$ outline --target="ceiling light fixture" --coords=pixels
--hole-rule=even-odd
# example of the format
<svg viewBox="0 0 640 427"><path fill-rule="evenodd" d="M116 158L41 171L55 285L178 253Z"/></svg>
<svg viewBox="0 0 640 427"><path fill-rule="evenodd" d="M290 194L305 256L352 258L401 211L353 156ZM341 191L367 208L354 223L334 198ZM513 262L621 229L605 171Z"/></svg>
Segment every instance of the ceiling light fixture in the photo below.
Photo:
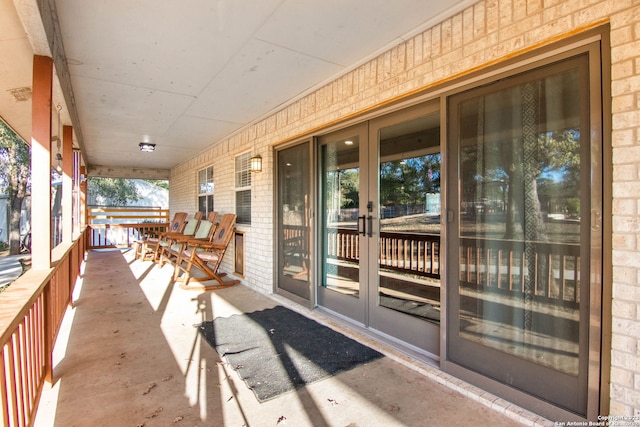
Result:
<svg viewBox="0 0 640 427"><path fill-rule="evenodd" d="M146 142L140 142L139 145L140 151L145 152L151 152L155 151L155 148L156 144L154 144Z"/></svg>

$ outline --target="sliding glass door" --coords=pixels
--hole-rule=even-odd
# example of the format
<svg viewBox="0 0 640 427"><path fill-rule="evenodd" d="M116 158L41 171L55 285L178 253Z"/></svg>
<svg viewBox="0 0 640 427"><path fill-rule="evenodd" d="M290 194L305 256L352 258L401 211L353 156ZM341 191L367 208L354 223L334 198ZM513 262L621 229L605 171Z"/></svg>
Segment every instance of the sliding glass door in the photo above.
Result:
<svg viewBox="0 0 640 427"><path fill-rule="evenodd" d="M602 182L600 140L597 136L599 107L592 102L599 99L589 84L589 56L584 54L451 96L449 100L449 121L450 143L449 174L450 190L448 197L451 214L448 266L449 291L447 349L448 359L456 364L560 407L584 416L587 410L588 380L594 365L589 355L599 355L599 342L590 341L590 333L599 328L600 272L599 254L601 231Z"/></svg>
<svg viewBox="0 0 640 427"><path fill-rule="evenodd" d="M278 289L283 290L305 300L310 300L311 296L310 278L311 270L311 202L310 143L306 142L277 152L277 186L278 226L277 231L278 253Z"/></svg>

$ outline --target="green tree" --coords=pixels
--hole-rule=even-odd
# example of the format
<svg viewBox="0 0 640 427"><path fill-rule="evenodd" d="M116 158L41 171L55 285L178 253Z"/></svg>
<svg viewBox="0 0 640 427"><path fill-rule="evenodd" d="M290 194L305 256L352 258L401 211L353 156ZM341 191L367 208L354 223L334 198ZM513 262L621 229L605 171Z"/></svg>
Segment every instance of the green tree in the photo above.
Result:
<svg viewBox="0 0 640 427"><path fill-rule="evenodd" d="M359 203L359 173L358 169L351 169L347 170L343 170L339 171L340 176L341 208L344 209L357 208Z"/></svg>
<svg viewBox="0 0 640 427"><path fill-rule="evenodd" d="M8 195L10 216L9 223L9 244L10 254L14 255L20 253L20 221L23 201L27 194L30 176L31 151L30 146L25 143L4 121L0 120L0 192L4 192Z"/></svg>
<svg viewBox="0 0 640 427"><path fill-rule="evenodd" d="M427 193L440 193L440 154L433 154L396 161L384 162L380 164L380 199L382 203L388 206L394 205L401 206L424 205Z"/></svg>
<svg viewBox="0 0 640 427"><path fill-rule="evenodd" d="M473 206L488 199L493 189L499 188L504 202L505 216L504 239L525 239L531 241L547 241L549 229L545 221L543 207L548 210L551 202L557 205L560 198L580 195L580 146L581 136L577 121L580 116L579 106L575 103L562 104L564 97L548 94L547 84L556 78L564 79L561 85L567 93L580 93L576 79L570 74L511 87L464 103L461 108L461 171L462 181L461 190L463 199L473 212Z"/></svg>
<svg viewBox="0 0 640 427"><path fill-rule="evenodd" d="M109 206L124 206L129 202L136 202L140 197L135 186L130 180L121 178L110 178L90 177L88 180L88 186L89 200L102 200L102 203Z"/></svg>
<svg viewBox="0 0 640 427"><path fill-rule="evenodd" d="M168 190L169 188L169 184L168 180L154 180L150 179L146 181L161 188Z"/></svg>

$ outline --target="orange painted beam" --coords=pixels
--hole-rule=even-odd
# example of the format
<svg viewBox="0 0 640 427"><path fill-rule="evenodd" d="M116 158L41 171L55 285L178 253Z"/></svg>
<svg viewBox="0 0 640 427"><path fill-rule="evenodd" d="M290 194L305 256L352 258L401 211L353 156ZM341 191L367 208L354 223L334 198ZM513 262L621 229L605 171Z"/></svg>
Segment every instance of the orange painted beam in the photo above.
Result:
<svg viewBox="0 0 640 427"><path fill-rule="evenodd" d="M63 126L62 145L62 183L63 187L62 200L62 243L71 243L73 236L73 126Z"/></svg>
<svg viewBox="0 0 640 427"><path fill-rule="evenodd" d="M51 265L51 147L52 111L53 61L49 57L34 55L33 62L32 109L32 134L31 143L32 155L31 160L32 200L31 204L32 262L32 269L49 269Z"/></svg>
<svg viewBox="0 0 640 427"><path fill-rule="evenodd" d="M88 223L87 218L88 213L86 205L87 203L87 197L88 185L86 179L88 178L87 171L85 166L80 166L80 174L85 177L85 181L80 183L79 189L80 193L79 192L80 198L80 208L79 217L82 228Z"/></svg>

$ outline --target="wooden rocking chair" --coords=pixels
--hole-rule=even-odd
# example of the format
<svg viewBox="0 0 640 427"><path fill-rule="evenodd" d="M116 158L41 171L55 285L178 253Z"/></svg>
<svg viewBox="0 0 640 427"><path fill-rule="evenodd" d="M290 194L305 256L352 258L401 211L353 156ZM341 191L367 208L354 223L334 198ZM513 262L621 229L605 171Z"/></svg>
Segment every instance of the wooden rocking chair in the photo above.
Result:
<svg viewBox="0 0 640 427"><path fill-rule="evenodd" d="M182 252L181 256L174 265L174 281L182 281L181 288L185 289L208 290L218 289L232 286L241 282L238 280L222 280L226 273L219 273L218 269L224 257L227 248L233 236L234 229L237 215L233 214L224 214L210 242L205 242L194 240L194 239L187 241L187 247ZM203 283L199 285L189 285L189 282L205 282L214 280L218 283L210 286ZM204 277L199 276L195 277L191 274L194 267L204 273ZM184 272L184 276L180 277L180 272Z"/></svg>
<svg viewBox="0 0 640 427"><path fill-rule="evenodd" d="M151 259L156 262L161 258L159 258L162 247L168 245L174 237L181 236L193 237L197 229L201 219L193 218L188 220L186 224L181 232L174 232L168 231L159 233L157 240L148 243L146 251L153 254Z"/></svg>
<svg viewBox="0 0 640 427"><path fill-rule="evenodd" d="M147 256L153 254L155 257L155 250L159 237L159 232L149 232L141 239L135 241L134 246L135 260L140 258L144 261L147 260ZM185 228L187 221L187 212L177 212L170 223L167 231L172 232L181 233ZM153 250L149 250L149 244L153 245Z"/></svg>
<svg viewBox="0 0 640 427"><path fill-rule="evenodd" d="M166 262L173 264L174 260L177 262L186 246L188 241L193 241L210 242L214 235L217 225L218 217L218 213L214 211L208 214L206 220L201 220L198 225L196 233L192 236L184 235L175 235L168 238L168 243L165 245L161 245L158 259L161 268Z"/></svg>

